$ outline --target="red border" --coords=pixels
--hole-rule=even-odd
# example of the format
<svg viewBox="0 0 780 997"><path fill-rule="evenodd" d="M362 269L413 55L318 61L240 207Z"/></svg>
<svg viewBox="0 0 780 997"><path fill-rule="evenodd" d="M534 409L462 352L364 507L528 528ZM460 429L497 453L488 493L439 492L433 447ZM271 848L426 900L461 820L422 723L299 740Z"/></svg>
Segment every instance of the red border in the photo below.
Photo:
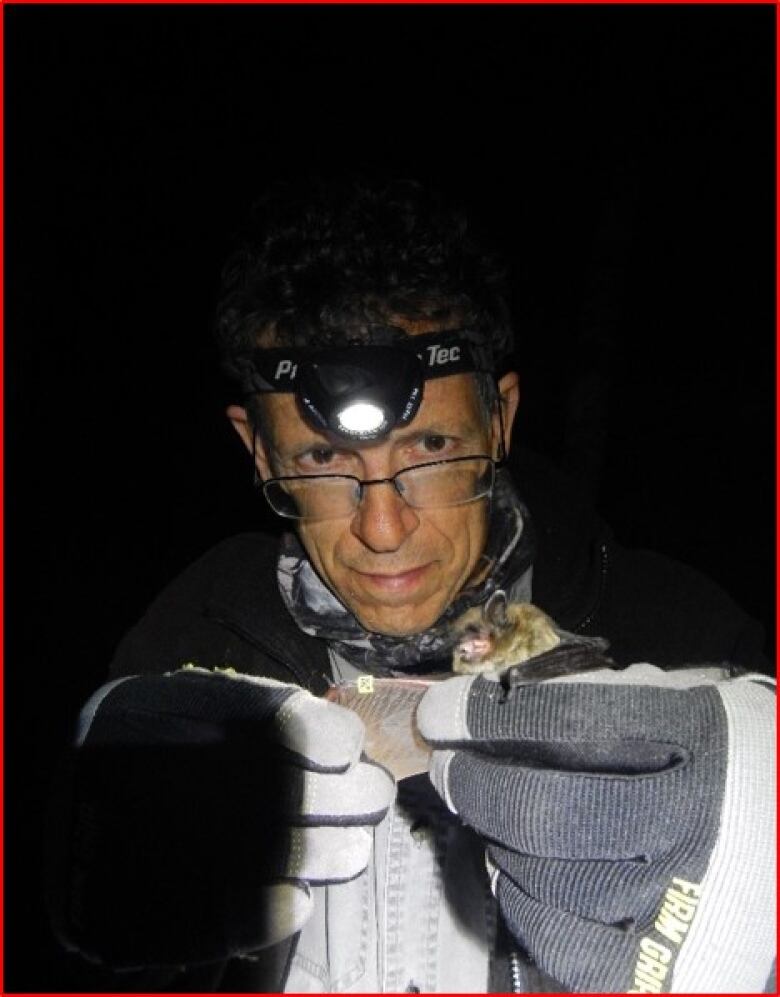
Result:
<svg viewBox="0 0 780 997"><path fill-rule="evenodd" d="M780 574L777 567L780 562L780 464L778 446L780 435L780 408L778 404L778 385L780 381L780 313L778 309L778 287L780 287L780 242L778 238L780 231L780 171L777 167L780 163L780 129L778 125L778 111L780 107L780 76L778 72L777 59L780 52L780 21L776 3L775 22L775 130L776 139L775 162L776 196L775 207L775 243L776 265L775 300L776 329L775 334L775 395L776 417L775 454L775 508L776 512L775 531L775 590L776 594L775 617L775 675L777 679L780 648L777 642L780 637ZM780 870L776 870L776 898L780 892ZM776 924L777 945L776 952L780 949L780 925ZM776 731L776 755L780 754L780 734Z"/></svg>
<svg viewBox="0 0 780 997"><path fill-rule="evenodd" d="M4 551L4 500L5 492L3 443L4 439L4 314L4 236L0 241L0 337L3 347L0 351L0 564L5 566ZM0 978L5 993L4 961L5 945L4 919L5 903L4 874L5 863L4 844L5 815L4 808L4 736L0 741L0 895L4 899L0 909L0 923L3 940L0 944ZM0 229L4 235L4 58L4 12L0 9L0 59L3 63L0 73ZM4 679L4 577L4 570L0 574L0 676ZM4 681L0 681L0 705L3 704Z"/></svg>
<svg viewBox="0 0 780 997"><path fill-rule="evenodd" d="M375 5L392 6L401 5L424 6L437 6L468 5L476 7L506 5L562 5L566 6L583 5L594 5L594 0L544 0L540 3L536 0L337 0L253 0L187 0L0 0L0 6L11 5L79 5L90 4L103 6L110 5L199 5L224 6L242 5L305 6L328 6ZM651 6L660 5L694 5L705 6L724 5L777 6L778 0L600 0L610 4Z"/></svg>
<svg viewBox="0 0 780 997"><path fill-rule="evenodd" d="M0 0L0 62L4 54L4 5L68 4L121 5L141 4L146 5L177 4L220 6L246 4L282 6L292 4L301 6L398 5L430 6L455 4L476 6L525 5L535 0L423 0L340 0L336 3L326 0L230 0L226 3L213 0ZM780 128L776 130L776 215L775 219L776 279L775 302L776 323L776 442L780 437L780 403L777 386L780 382L780 312L778 308L778 289L780 285L780 172L777 167L780 162ZM605 0L610 3L654 5L696 4L701 5L778 5L778 0ZM776 505L775 538L776 568L776 647L780 644L780 579L777 566L780 559L780 462L776 453L775 475L776 483L775 499ZM4 73L0 71L0 224L4 233ZM4 765L0 765L0 891L5 899L4 882ZM4 498L5 492L4 461L0 459L0 564L4 565ZM0 341L4 346L4 238L0 243ZM4 350L0 350L0 430L0 458L3 454L4 427ZM4 572L0 577L0 674L4 674ZM593 0L543 0L544 5L592 5ZM3 983L1 994L7 994L4 985L4 943L0 941L0 979ZM780 77L775 65L775 111L780 107ZM780 52L780 17L775 13L776 55ZM0 926L4 926L4 902L0 909ZM53 997L48 994L25 994L25 997ZM3 742L0 740L0 761L4 762ZM3 705L3 684L0 682L0 705ZM136 997L164 997L156 994L140 994ZM237 994L228 994L224 997L244 997ZM98 997L113 997L113 994L103 994Z"/></svg>

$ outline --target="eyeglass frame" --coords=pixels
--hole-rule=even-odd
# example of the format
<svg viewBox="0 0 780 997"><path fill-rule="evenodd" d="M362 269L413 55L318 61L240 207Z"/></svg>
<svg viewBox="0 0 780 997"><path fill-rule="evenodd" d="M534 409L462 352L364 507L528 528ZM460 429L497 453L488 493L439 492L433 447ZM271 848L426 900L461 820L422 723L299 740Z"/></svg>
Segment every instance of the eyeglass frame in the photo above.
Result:
<svg viewBox="0 0 780 997"><path fill-rule="evenodd" d="M497 407L500 436L498 458L493 458L483 454L470 455L413 465L401 469L389 478L362 480L352 475L292 475L275 477L263 480L258 473L256 457L257 426L253 424L252 445L253 469L253 485L262 489L265 498L274 513L286 519L305 521L305 517L294 517L278 512L267 497L266 486L282 481L291 480L333 478L350 478L358 483L360 490L356 511L363 497L364 485L387 483L392 484L397 494L403 499L403 495L398 491L395 481L400 474L419 467L426 467L472 459L487 459L493 470L490 488L485 494L457 505L463 505L491 495L495 485L496 471L505 464L508 452L506 443L503 417L500 398Z"/></svg>
<svg viewBox="0 0 780 997"><path fill-rule="evenodd" d="M264 481L258 479L257 484L261 485L264 496L272 510L283 518L301 521L306 521L307 517L291 516L277 510L268 497L266 490L268 486L285 481L315 480L324 479L346 479L356 482L359 490L356 503L353 511L357 511L363 498L365 486L379 484L391 484L399 497L406 502L404 496L398 489L397 478L405 473L419 469L457 463L469 460L486 460L492 468L491 482L488 490L482 494L450 506L442 506L438 508L452 508L473 502L491 495L495 486L496 472L504 463L504 459L496 459L484 454L473 454L410 465L400 469L393 476L376 479L360 479L354 475L340 474L290 475L270 478ZM437 508L436 506L408 506L412 508Z"/></svg>

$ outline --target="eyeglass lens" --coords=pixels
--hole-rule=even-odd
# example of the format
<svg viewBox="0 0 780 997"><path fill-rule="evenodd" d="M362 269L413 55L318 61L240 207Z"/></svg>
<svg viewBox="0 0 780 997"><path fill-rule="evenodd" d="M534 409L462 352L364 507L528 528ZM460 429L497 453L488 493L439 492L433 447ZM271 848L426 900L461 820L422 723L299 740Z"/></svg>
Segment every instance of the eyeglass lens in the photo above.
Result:
<svg viewBox="0 0 780 997"><path fill-rule="evenodd" d="M407 504L415 508L445 508L467 503L487 495L493 487L494 465L488 458L476 457L406 468L396 474L387 484L392 484ZM354 477L326 475L278 479L267 482L263 488L267 499L277 513L286 517L306 520L336 518L352 514L359 505L365 485ZM377 482L366 485L371 487L381 483Z"/></svg>

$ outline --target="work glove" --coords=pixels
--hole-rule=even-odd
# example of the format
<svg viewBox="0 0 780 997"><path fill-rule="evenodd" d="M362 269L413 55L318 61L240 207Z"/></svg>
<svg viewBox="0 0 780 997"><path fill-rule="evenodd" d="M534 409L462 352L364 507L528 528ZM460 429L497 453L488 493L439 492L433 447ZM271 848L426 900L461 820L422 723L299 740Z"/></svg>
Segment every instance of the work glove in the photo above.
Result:
<svg viewBox="0 0 780 997"><path fill-rule="evenodd" d="M620 671L603 670L536 684L523 683L521 667L501 676L456 677L431 687L418 708L417 721L422 735L435 746L429 776L448 807L484 837L491 883L506 924L526 961L572 992L755 992L764 989L774 955L774 698L764 676L729 677L719 668L665 672L647 664Z"/></svg>
<svg viewBox="0 0 780 997"><path fill-rule="evenodd" d="M227 671L210 672L192 667L166 675L132 677L104 685L83 708L71 772L63 796L67 802L53 874L54 920L65 945L115 969L197 964L248 953L276 943L298 932L312 912L312 886L347 881L367 868L373 830L395 798L395 782L383 768L361 757L364 727L354 712L316 698L299 687Z"/></svg>

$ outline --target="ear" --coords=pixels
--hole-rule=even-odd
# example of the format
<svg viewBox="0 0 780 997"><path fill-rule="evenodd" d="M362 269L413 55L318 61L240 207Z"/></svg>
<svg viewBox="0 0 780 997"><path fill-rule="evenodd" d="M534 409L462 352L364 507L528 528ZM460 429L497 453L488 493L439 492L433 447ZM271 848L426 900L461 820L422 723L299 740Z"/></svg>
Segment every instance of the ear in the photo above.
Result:
<svg viewBox="0 0 780 997"><path fill-rule="evenodd" d="M499 401L503 423L503 431L507 454L510 449L513 424L519 402L520 392L518 375L514 372L508 372L498 380ZM493 418L493 432L495 442L500 441L500 430L498 420L498 413Z"/></svg>
<svg viewBox="0 0 780 997"><path fill-rule="evenodd" d="M483 616L486 622L498 629L503 629L509 626L509 622L507 612L507 601L506 594L502 589L497 589L490 597L483 608Z"/></svg>
<svg viewBox="0 0 780 997"><path fill-rule="evenodd" d="M226 411L226 415L251 455L254 453L255 462L260 476L265 479L271 477L268 456L265 445L259 433L255 432L251 421L245 408L237 405L230 405Z"/></svg>

